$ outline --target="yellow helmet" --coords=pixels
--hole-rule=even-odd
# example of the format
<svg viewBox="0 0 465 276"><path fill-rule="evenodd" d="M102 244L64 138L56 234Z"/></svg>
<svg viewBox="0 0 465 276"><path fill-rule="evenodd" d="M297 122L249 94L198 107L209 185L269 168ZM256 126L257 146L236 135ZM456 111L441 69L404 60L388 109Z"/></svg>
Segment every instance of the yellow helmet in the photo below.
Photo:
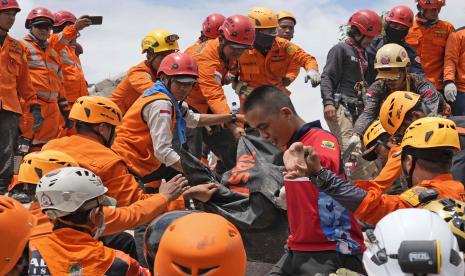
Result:
<svg viewBox="0 0 465 276"><path fill-rule="evenodd" d="M278 16L278 21L282 19L288 18L293 20L295 25L297 23L296 20L295 15L294 17L293 13L286 11L280 11L279 13L278 11L277 18Z"/></svg>
<svg viewBox="0 0 465 276"><path fill-rule="evenodd" d="M387 68L403 68L407 66L410 61L408 54L404 47L394 43L390 43L383 46L377 51L375 61L375 65L374 65L376 69Z"/></svg>
<svg viewBox="0 0 465 276"><path fill-rule="evenodd" d="M407 129L404 135L401 145L402 148L409 146L415 148L424 148L422 149L441 147L450 147L460 151L460 143L458 131L456 129L456 124L452 121L448 119L437 117L424 117L413 122Z"/></svg>
<svg viewBox="0 0 465 276"><path fill-rule="evenodd" d="M111 125L117 126L121 124L122 116L121 110L119 108L114 102L107 98L99 96L83 96L78 98L72 107L68 118L75 120L93 124L102 123L107 123Z"/></svg>
<svg viewBox="0 0 465 276"><path fill-rule="evenodd" d="M157 29L152 31L143 38L141 45L142 49L142 53L145 53L149 48L155 53L174 50L175 51L179 50L179 46L177 40L178 42L179 37L178 35L163 29Z"/></svg>
<svg viewBox="0 0 465 276"><path fill-rule="evenodd" d="M395 134L403 122L406 114L417 104L420 99L420 95L411 92L403 91L397 91L390 94L383 103L380 110L379 117L381 123L384 129L391 135Z"/></svg>
<svg viewBox="0 0 465 276"><path fill-rule="evenodd" d="M368 127L364 133L363 140L364 146L366 147L380 136L385 133L387 133L385 129L383 127L380 121L381 120L376 120Z"/></svg>
<svg viewBox="0 0 465 276"><path fill-rule="evenodd" d="M276 28L278 25L278 18L276 14L270 9L265 7L254 7L249 11L248 16L252 21L252 22L255 26L256 30L257 29Z"/></svg>
<svg viewBox="0 0 465 276"><path fill-rule="evenodd" d="M70 156L62 152L53 150L46 150L39 152L35 152L27 154L23 159L21 165L19 169L18 178L18 183L33 184L38 184L41 177L51 171L64 167L79 167L78 163Z"/></svg>
<svg viewBox="0 0 465 276"><path fill-rule="evenodd" d="M447 222L453 233L456 237L461 251L465 250L465 215L464 217L465 209L465 203L463 202L452 199L437 199L426 204L423 208L433 212L437 214Z"/></svg>

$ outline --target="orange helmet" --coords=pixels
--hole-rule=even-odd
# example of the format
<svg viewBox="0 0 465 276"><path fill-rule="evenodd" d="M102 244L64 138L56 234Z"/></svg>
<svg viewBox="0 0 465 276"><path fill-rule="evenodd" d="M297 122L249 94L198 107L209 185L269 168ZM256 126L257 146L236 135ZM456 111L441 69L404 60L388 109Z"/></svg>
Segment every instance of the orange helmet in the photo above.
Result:
<svg viewBox="0 0 465 276"><path fill-rule="evenodd" d="M21 165L19 169L18 178L18 183L33 184L39 184L40 178L49 172L56 170L63 167L79 167L78 163L70 156L62 152L53 150L46 150L38 152L33 152L26 155L23 159Z"/></svg>
<svg viewBox="0 0 465 276"><path fill-rule="evenodd" d="M256 29L265 28L276 28L278 25L278 19L277 14L276 14L270 9L266 7L254 7L249 11L248 16L250 18Z"/></svg>
<svg viewBox="0 0 465 276"><path fill-rule="evenodd" d="M446 0L415 0L415 1L420 8L425 9L431 9L440 8L446 5Z"/></svg>
<svg viewBox="0 0 465 276"><path fill-rule="evenodd" d="M154 275L182 276L187 275L198 276L202 275L217 276L233 276L244 275L246 270L246 255L240 233L235 226L219 215L206 213L193 213L175 220L168 228L163 235L160 244L155 260L154 267Z"/></svg>
<svg viewBox="0 0 465 276"><path fill-rule="evenodd" d="M0 275L4 275L10 271L14 267L21 256L28 241L32 229L35 225L35 219L30 213L22 204L15 200L6 196L0 195L0 231L1 235L0 242Z"/></svg>
<svg viewBox="0 0 465 276"><path fill-rule="evenodd" d="M390 94L383 103L381 107L379 115L380 121L383 127L390 135L394 135L399 128L402 124L404 120L406 114L417 104L420 99L420 95L411 92L401 91L397 91Z"/></svg>
<svg viewBox="0 0 465 276"><path fill-rule="evenodd" d="M107 123L114 126L117 126L121 124L122 116L121 110L119 108L114 102L107 98L99 96L84 96L77 99L70 111L69 118L78 121L95 124L102 123Z"/></svg>

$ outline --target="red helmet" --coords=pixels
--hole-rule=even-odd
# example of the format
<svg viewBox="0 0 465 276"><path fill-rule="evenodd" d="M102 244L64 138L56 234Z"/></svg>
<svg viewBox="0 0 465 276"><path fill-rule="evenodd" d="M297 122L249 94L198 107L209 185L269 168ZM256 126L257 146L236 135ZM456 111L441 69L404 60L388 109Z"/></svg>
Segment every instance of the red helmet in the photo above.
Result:
<svg viewBox="0 0 465 276"><path fill-rule="evenodd" d="M248 16L240 15L234 15L229 17L228 17L220 28L220 30L224 36L225 39L231 42L245 45L252 46L254 42L255 36L255 28Z"/></svg>
<svg viewBox="0 0 465 276"><path fill-rule="evenodd" d="M446 0L415 0L415 1L420 8L425 9L431 9L440 8L446 5Z"/></svg>
<svg viewBox="0 0 465 276"><path fill-rule="evenodd" d="M180 52L176 52L168 55L163 59L158 70L157 74L159 75L162 73L169 76L175 76L186 75L191 76L198 79L198 68L196 63L193 58L189 55Z"/></svg>
<svg viewBox="0 0 465 276"><path fill-rule="evenodd" d="M30 12L27 17L25 24L25 28L30 29L33 21L34 22L35 22L39 20L42 21L50 21L51 24L55 23L54 22L54 14L49 10L48 9L39 7L32 10Z"/></svg>
<svg viewBox="0 0 465 276"><path fill-rule="evenodd" d="M55 13L55 22L54 27L58 27L68 22L74 24L75 24L76 20L77 20L75 16L70 12L62 10Z"/></svg>
<svg viewBox="0 0 465 276"><path fill-rule="evenodd" d="M368 9L363 9L365 10L360 10L353 14L349 20L347 25L357 27L362 34L366 36L372 37L380 35L382 30L382 19L377 13L373 11Z"/></svg>
<svg viewBox="0 0 465 276"><path fill-rule="evenodd" d="M387 22L393 22L401 24L409 28L413 25L413 21L414 17L413 11L408 7L403 5L399 5L390 10L390 11L385 20Z"/></svg>
<svg viewBox="0 0 465 276"><path fill-rule="evenodd" d="M21 10L17 1L15 0L2 0L0 3L0 11L4 10L8 10L12 9L17 11L18 13Z"/></svg>
<svg viewBox="0 0 465 276"><path fill-rule="evenodd" d="M206 37L210 39L214 39L218 37L220 32L219 33L219 29L222 25L225 19L225 15L214 13L216 14L211 14L207 16L202 25L202 32Z"/></svg>

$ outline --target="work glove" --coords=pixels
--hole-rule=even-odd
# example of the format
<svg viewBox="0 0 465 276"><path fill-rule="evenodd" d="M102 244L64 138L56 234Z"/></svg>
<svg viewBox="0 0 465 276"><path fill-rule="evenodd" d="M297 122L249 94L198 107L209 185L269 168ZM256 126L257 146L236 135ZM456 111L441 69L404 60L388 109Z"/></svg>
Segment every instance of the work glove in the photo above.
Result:
<svg viewBox="0 0 465 276"><path fill-rule="evenodd" d="M361 149L361 140L359 135L357 134L353 134L351 138L349 140L349 145L353 144L357 144L356 145L354 149L359 150Z"/></svg>
<svg viewBox="0 0 465 276"><path fill-rule="evenodd" d="M444 88L444 93L446 100L450 102L454 102L456 99L457 92L457 88L455 84L453 82L449 82L451 83L446 84Z"/></svg>
<svg viewBox="0 0 465 276"><path fill-rule="evenodd" d="M64 120L65 126L64 124L64 128L69 129L73 127L73 121L69 120L69 114L70 112L68 103L66 99L62 98L63 99L59 99L58 104L59 104L59 108Z"/></svg>
<svg viewBox="0 0 465 276"><path fill-rule="evenodd" d="M35 105L31 105L30 110L31 113L33 118L33 124L32 128L33 132L35 132L39 131L42 126L44 122L44 119L41 112L41 106L38 104L33 104Z"/></svg>
<svg viewBox="0 0 465 276"><path fill-rule="evenodd" d="M238 80L233 83L233 88L235 89L235 93L241 98L244 99L252 92L254 88L253 87L249 87L247 83Z"/></svg>
<svg viewBox="0 0 465 276"><path fill-rule="evenodd" d="M308 83L309 79L311 82L312 87L316 87L320 84L321 78L319 72L313 69L311 69L306 73L305 78L305 83Z"/></svg>
<svg viewBox="0 0 465 276"><path fill-rule="evenodd" d="M29 152L32 140L24 137L20 136L17 141L17 146L14 157L13 162L14 166L14 174L18 174L21 163L24 156Z"/></svg>

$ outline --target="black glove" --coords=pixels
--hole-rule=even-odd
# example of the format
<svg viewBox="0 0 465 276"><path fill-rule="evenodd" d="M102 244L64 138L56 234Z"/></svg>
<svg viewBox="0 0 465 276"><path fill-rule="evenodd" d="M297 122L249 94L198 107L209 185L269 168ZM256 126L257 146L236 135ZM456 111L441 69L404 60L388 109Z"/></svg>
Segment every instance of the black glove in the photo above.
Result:
<svg viewBox="0 0 465 276"><path fill-rule="evenodd" d="M35 132L39 131L42 126L44 122L44 118L42 115L41 110L41 106L38 104L33 104L35 105L31 105L30 110L31 113L33 118L33 124L32 128L33 132Z"/></svg>
<svg viewBox="0 0 465 276"><path fill-rule="evenodd" d="M66 99L63 98L58 101L60 111L64 119L65 124L64 127L64 128L69 129L73 127L73 121L69 120L69 114L70 112L68 103Z"/></svg>

